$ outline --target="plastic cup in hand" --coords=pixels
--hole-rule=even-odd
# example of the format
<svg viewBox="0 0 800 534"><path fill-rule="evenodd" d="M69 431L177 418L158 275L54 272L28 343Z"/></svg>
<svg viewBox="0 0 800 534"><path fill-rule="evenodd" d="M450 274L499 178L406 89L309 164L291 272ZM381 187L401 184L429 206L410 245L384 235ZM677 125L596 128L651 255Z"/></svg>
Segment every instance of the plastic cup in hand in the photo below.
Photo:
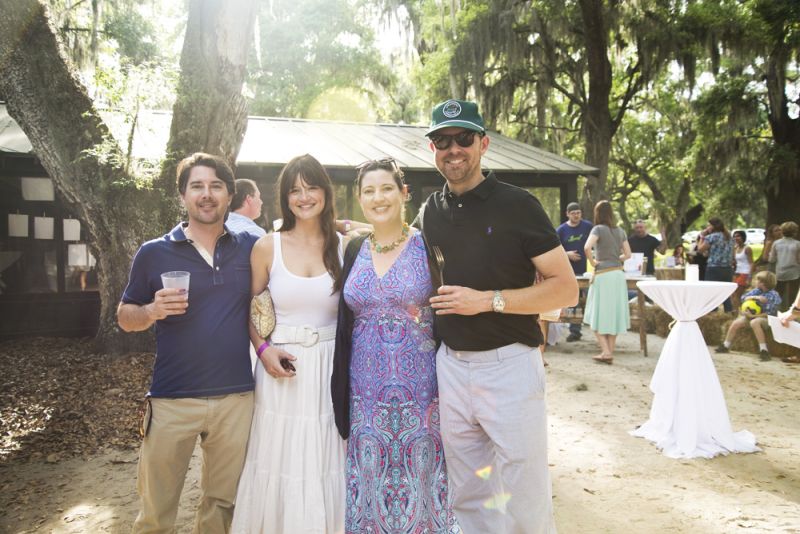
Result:
<svg viewBox="0 0 800 534"><path fill-rule="evenodd" d="M161 274L162 283L164 288L171 288L182 289L184 293L188 293L190 280L190 273L186 271L169 271Z"/></svg>

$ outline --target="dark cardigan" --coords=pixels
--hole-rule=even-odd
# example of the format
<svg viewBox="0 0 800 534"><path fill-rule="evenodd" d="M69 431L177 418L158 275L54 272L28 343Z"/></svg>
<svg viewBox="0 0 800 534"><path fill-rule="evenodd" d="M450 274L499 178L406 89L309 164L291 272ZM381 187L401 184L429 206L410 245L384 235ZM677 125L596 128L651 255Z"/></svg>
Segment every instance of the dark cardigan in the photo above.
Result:
<svg viewBox="0 0 800 534"><path fill-rule="evenodd" d="M331 379L331 394L336 426L342 438L347 440L350 430L350 401L349 372L352 342L352 334L354 323L354 315L347 305L344 298L344 283L349 275L362 244L367 237L366 235L352 239L346 249L343 262L343 268L340 275L342 281L339 300L335 348L332 374Z"/></svg>
<svg viewBox="0 0 800 534"><path fill-rule="evenodd" d="M363 243L367 236L360 236L350 241L345 252L341 275L342 279L339 301L335 348L331 384L331 393L335 422L339 433L343 439L348 439L350 431L350 364L352 344L352 335L354 324L354 315L347 305L344 298L344 284L354 264ZM437 263L431 257L431 253L423 234L431 277L435 289L440 285L441 275L436 267Z"/></svg>

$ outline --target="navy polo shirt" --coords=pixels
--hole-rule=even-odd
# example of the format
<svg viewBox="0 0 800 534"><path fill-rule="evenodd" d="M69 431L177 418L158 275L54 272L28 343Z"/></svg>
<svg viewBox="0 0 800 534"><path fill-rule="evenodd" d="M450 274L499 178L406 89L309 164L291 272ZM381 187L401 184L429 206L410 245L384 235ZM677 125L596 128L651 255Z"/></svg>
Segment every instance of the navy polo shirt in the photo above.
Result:
<svg viewBox="0 0 800 534"><path fill-rule="evenodd" d="M186 314L169 316L154 323L157 347L150 394L154 397L180 398L214 396L254 390L249 350L250 252L257 238L247 233L235 234L226 231L217 241L213 256L213 267L206 262L183 231L185 223L181 223L166 235L143 244L134 257L127 286L121 302L142 305L153 302L155 292L163 288L160 273L179 270L191 272L188 306Z"/></svg>
<svg viewBox="0 0 800 534"><path fill-rule="evenodd" d="M459 196L452 193L446 184L442 191L433 193L425 203L423 229L428 244L440 247L444 257L443 281L444 285L457 285L479 290L515 289L534 285L536 271L531 259L561 245L554 228L538 200L526 190L498 181L493 173L489 173L485 180L471 190ZM541 345L543 338L537 322L537 315L505 314L486 312L472 316L456 315L435 315L437 335L450 347L457 350L488 350L518 342L534 347Z"/></svg>
<svg viewBox="0 0 800 534"><path fill-rule="evenodd" d="M565 251L577 251L581 257L579 261L570 260L571 265L575 275L580 276L586 272L587 263L584 248L593 226L589 221L581 219L578 225L574 227L565 222L555 230Z"/></svg>

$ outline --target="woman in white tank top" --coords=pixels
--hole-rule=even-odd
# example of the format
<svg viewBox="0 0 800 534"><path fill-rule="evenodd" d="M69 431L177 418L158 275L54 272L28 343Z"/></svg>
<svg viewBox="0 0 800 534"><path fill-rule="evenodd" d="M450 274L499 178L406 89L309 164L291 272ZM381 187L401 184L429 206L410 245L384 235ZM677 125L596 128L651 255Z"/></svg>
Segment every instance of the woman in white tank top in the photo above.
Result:
<svg viewBox="0 0 800 534"><path fill-rule="evenodd" d="M734 280L737 284L737 287L731 298L735 310L738 310L741 302L741 295L749 289L753 262L753 258L752 249L745 244L746 240L746 232L737 230L732 233L734 240L734 257L735 265Z"/></svg>
<svg viewBox="0 0 800 534"><path fill-rule="evenodd" d="M335 426L330 389L339 293L334 293L333 282L341 271L342 240L335 230L333 188L329 177L318 161L309 155L295 157L284 167L278 180L282 225L278 231L261 238L255 245L251 254L252 294L258 294L269 286L276 313L276 326L268 341L259 337L251 325L251 338L259 357L256 367L255 408L245 464L238 487L232 529L236 533L272 533L341 532L344 527L345 493L345 442L340 437Z"/></svg>

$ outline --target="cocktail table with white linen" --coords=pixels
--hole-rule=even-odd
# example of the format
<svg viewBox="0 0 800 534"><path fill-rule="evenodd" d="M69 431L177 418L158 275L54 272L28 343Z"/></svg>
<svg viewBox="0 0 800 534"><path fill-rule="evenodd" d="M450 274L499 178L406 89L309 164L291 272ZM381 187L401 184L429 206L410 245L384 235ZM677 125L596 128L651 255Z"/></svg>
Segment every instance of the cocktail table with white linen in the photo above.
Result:
<svg viewBox="0 0 800 534"><path fill-rule="evenodd" d="M760 450L755 443L755 436L746 430L733 433L724 397L717 373L696 319L718 307L736 289L736 284L727 282L691 282L666 280L662 281L642 281L637 284L640 290L674 318L675 322L664 345L650 384L654 397L648 421L630 433L654 442L667 456L675 458L711 457L732 452L755 452Z"/></svg>

